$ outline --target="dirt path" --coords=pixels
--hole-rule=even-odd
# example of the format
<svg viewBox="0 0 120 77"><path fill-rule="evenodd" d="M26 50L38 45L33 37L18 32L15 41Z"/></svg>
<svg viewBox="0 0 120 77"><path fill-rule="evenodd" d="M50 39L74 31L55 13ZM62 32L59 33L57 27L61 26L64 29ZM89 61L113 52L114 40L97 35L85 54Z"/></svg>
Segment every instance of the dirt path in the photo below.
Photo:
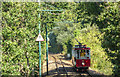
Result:
<svg viewBox="0 0 120 77"><path fill-rule="evenodd" d="M48 63L49 66L48 67L49 75L47 75L46 65L46 61L43 65L43 74L45 77L66 77L65 73L61 73L60 76L58 76L58 73L56 69L56 66L54 58L51 56L57 57L61 57L62 59L63 64L64 62L64 66L67 70L69 77L91 77L86 74L84 73L77 72L73 69L72 62L71 60L67 60L64 56L63 54L49 54L48 57L48 61L49 65ZM99 77L97 76L102 77L107 77L91 69L89 69L89 73L93 76L92 77ZM63 69L62 65L60 64L58 60L56 61L58 61L58 65L59 69Z"/></svg>

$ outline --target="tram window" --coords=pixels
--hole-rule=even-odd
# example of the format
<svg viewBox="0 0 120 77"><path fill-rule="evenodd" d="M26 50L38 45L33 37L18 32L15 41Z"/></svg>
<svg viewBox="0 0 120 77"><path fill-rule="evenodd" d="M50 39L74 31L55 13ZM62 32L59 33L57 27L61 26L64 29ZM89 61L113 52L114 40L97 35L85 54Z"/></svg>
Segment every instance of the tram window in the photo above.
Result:
<svg viewBox="0 0 120 77"><path fill-rule="evenodd" d="M89 50L87 50L87 55L89 55Z"/></svg>
<svg viewBox="0 0 120 77"><path fill-rule="evenodd" d="M79 50L77 50L77 58L79 58Z"/></svg>
<svg viewBox="0 0 120 77"><path fill-rule="evenodd" d="M80 56L83 57L85 56L85 50L81 50Z"/></svg>

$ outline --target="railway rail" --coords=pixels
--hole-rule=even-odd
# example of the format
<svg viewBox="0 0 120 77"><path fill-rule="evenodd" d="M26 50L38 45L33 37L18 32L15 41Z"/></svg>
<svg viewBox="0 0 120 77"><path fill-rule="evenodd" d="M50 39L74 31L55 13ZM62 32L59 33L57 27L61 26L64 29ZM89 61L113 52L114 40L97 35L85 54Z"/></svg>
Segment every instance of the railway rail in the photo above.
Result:
<svg viewBox="0 0 120 77"><path fill-rule="evenodd" d="M56 59L56 57L52 56L55 60L55 62L57 73L58 71L58 75L62 74L60 72L59 66L58 68L58 63L60 63L60 66L61 64L65 72L66 76L67 77L69 77L66 69L64 65L64 63L63 63L61 58L58 58L58 56L57 56L57 59ZM59 62L57 61L56 60L58 59L59 59Z"/></svg>
<svg viewBox="0 0 120 77"><path fill-rule="evenodd" d="M88 76L93 77L89 72L87 69L86 73L87 71Z"/></svg>
<svg viewBox="0 0 120 77"><path fill-rule="evenodd" d="M54 58L56 67L56 70L58 74L58 76L61 76L62 72L61 74L61 71L64 72L65 76L66 77L71 77L68 73L69 71L67 70L73 70L74 73L76 70L73 66L73 68L66 69L65 66L64 61L63 63L62 58L60 58L57 56L58 57L52 56ZM89 70L87 70L83 73L79 71L75 73L78 74L80 75L78 76L74 76L77 77L93 77L89 72ZM63 70L60 69L60 66L58 65L62 65L62 68ZM73 77L73 76L72 75L72 77Z"/></svg>
<svg viewBox="0 0 120 77"><path fill-rule="evenodd" d="M79 71L75 69L77 68L73 67L74 70L79 73L81 77L83 77L85 76L81 74L87 74L87 77L93 77L89 72L88 68L86 71Z"/></svg>
<svg viewBox="0 0 120 77"><path fill-rule="evenodd" d="M60 71L59 71L56 59L54 56L52 56L55 60L56 69L58 73L58 75L60 75Z"/></svg>

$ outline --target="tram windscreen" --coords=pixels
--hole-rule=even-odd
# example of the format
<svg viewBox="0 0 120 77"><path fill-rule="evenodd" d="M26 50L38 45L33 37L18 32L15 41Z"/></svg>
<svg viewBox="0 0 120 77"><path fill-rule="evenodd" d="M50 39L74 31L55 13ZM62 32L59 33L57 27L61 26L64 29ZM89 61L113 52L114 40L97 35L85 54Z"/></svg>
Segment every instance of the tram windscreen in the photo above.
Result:
<svg viewBox="0 0 120 77"><path fill-rule="evenodd" d="M86 56L85 55L85 50L81 50L80 55L82 57Z"/></svg>

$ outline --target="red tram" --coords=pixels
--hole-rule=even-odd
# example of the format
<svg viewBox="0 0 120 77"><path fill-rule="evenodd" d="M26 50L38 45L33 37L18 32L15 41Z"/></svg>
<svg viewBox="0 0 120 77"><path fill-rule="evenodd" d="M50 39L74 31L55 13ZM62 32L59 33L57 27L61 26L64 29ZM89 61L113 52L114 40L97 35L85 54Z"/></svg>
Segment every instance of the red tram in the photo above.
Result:
<svg viewBox="0 0 120 77"><path fill-rule="evenodd" d="M83 45L80 43L79 45L75 45L75 46L72 50L72 62L76 69L79 70L77 69L81 70L85 70L89 68L90 66L90 58L91 60L90 55L90 48L88 47L85 46L87 45Z"/></svg>

